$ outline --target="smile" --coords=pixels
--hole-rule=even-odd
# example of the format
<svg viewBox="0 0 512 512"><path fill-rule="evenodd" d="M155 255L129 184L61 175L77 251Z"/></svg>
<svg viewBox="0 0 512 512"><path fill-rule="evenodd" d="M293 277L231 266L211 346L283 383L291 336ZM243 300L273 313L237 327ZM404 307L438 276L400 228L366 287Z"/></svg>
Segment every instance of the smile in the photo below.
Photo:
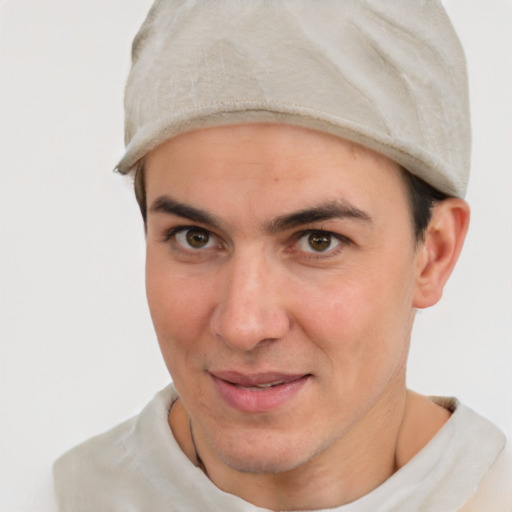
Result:
<svg viewBox="0 0 512 512"><path fill-rule="evenodd" d="M257 391L263 389L267 389L267 388L276 386L284 384L284 381L276 381L278 382L266 383L258 384L254 386L249 386L249 387L236 384L233 384L237 387L244 389L256 390Z"/></svg>
<svg viewBox="0 0 512 512"><path fill-rule="evenodd" d="M237 372L227 371L225 372L215 372L210 374L217 392L221 399L230 407L245 413L262 413L276 410L284 406L297 395L311 378L311 374L298 374L292 375L288 374L270 373L247 375Z"/></svg>

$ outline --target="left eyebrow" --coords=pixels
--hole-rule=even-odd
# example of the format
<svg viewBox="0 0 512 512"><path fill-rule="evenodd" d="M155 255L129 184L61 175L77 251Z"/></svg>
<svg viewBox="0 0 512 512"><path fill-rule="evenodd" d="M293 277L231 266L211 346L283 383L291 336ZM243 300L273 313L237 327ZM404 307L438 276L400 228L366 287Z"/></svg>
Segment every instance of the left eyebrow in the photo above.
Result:
<svg viewBox="0 0 512 512"><path fill-rule="evenodd" d="M280 216L274 219L266 225L266 230L270 233L274 233L308 224L334 219L350 219L371 224L372 219L369 214L349 203L343 200L336 200Z"/></svg>

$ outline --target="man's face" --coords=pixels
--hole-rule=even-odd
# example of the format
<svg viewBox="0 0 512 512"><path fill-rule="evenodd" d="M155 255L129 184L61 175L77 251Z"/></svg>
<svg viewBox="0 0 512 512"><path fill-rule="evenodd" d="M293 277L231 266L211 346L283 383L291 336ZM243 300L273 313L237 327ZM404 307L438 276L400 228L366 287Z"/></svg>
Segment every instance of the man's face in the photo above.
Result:
<svg viewBox="0 0 512 512"><path fill-rule="evenodd" d="M146 186L148 210L146 279L148 300L161 351L183 403L198 433L217 457L232 468L253 472L279 472L294 468L351 439L353 443L384 424L404 389L405 364L414 314L416 252L407 195L398 166L383 156L329 135L291 126L257 124L204 129L178 136L149 153L146 163Z"/></svg>

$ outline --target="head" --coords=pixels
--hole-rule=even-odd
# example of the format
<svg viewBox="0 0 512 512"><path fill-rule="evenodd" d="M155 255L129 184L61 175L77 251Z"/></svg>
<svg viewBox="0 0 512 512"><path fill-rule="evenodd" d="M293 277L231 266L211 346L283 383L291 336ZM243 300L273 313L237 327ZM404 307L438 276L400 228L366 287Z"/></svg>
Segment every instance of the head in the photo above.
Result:
<svg viewBox="0 0 512 512"><path fill-rule="evenodd" d="M156 2L133 44L133 64L125 95L127 152L117 167L123 173L135 173L135 189L147 231L147 296L162 353L186 410L210 456L239 471L284 472L328 453L343 454L343 446L378 435L404 396L406 362L415 310L437 303L461 249L470 214L463 197L468 175L470 143L466 74L462 49L440 2L315 2L315 16L311 16L311 1L192 2L171 0Z"/></svg>
<svg viewBox="0 0 512 512"><path fill-rule="evenodd" d="M250 124L197 130L175 137L149 153L144 171L147 208L147 298L161 350L181 399L206 447L229 467L250 472L283 472L301 465L347 439L352 431L371 435L372 428L385 426L390 412L404 398L406 361L415 309L436 303L460 250L467 223L466 202L451 198L437 204L422 240L418 240L411 213L410 188L400 166L385 156L331 135L286 125Z"/></svg>

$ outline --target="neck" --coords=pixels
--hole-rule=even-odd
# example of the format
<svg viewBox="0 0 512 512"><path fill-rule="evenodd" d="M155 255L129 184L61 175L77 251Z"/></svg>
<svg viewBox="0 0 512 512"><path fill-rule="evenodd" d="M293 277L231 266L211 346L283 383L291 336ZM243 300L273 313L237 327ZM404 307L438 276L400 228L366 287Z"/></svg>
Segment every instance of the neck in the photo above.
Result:
<svg viewBox="0 0 512 512"><path fill-rule="evenodd" d="M171 410L170 419L171 428L178 442L191 461L202 469L217 487L258 506L275 510L308 510L330 508L349 503L370 492L384 482L398 469L404 465L430 440L449 417L449 413L420 395L408 392L403 387L401 393L393 393L393 401L385 400L372 409L338 441L304 464L291 470L277 474L259 473L245 473L237 471L223 463L210 448L199 428L189 428L189 420L179 400Z"/></svg>

